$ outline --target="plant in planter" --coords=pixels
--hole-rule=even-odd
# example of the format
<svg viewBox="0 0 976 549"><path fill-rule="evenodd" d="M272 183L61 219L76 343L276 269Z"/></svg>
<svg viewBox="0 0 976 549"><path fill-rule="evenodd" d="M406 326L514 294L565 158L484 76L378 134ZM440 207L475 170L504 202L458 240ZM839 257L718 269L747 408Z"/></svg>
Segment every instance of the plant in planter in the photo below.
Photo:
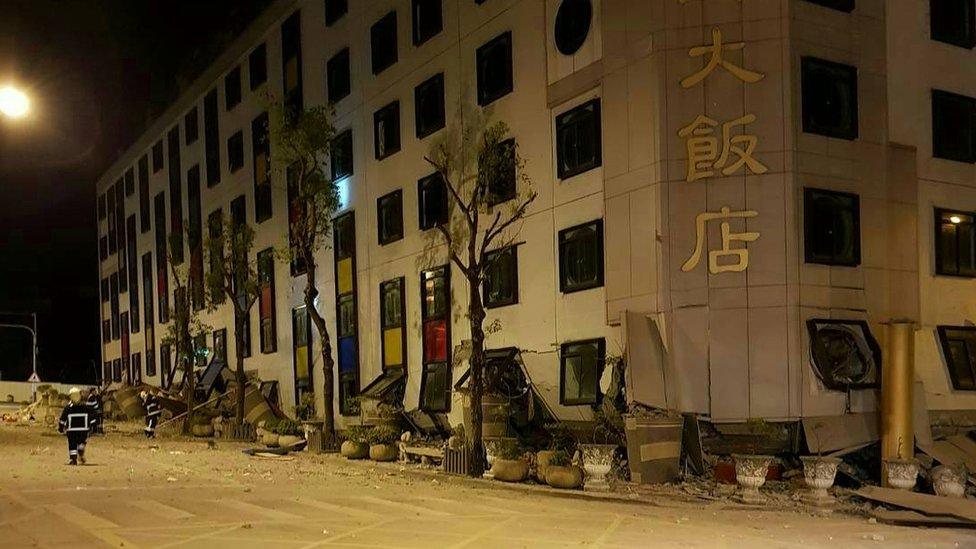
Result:
<svg viewBox="0 0 976 549"><path fill-rule="evenodd" d="M824 426L823 422L819 422L811 427L817 442L817 456L801 456L800 459L803 464L804 479L809 491L803 498L809 504L820 506L825 506L833 503L833 498L829 495L828 489L833 486L838 466L841 462L840 458L826 457L822 456L821 446L820 431Z"/></svg>
<svg viewBox="0 0 976 549"><path fill-rule="evenodd" d="M324 443L322 434L324 426L324 420L316 418L315 397L313 393L306 393L301 396L299 404L295 408L296 417L300 420L302 425L304 438L308 441L308 451L315 453L321 453Z"/></svg>
<svg viewBox="0 0 976 549"><path fill-rule="evenodd" d="M623 421L620 413L611 408L599 407L594 412L594 417L596 424L593 444L579 444L578 446L583 458L583 465L586 476L585 489L589 491L609 491L607 476L615 464L615 458L617 450L624 440Z"/></svg>
<svg viewBox="0 0 976 549"><path fill-rule="evenodd" d="M522 482L527 478L529 471L529 462L524 458L525 452L515 439L494 439L499 441L497 452L492 461L491 468L491 473L494 479L509 482Z"/></svg>
<svg viewBox="0 0 976 549"><path fill-rule="evenodd" d="M931 476L934 492L940 496L961 498L965 496L966 485L968 478L968 472L967 467L963 464L945 464L934 468L931 472Z"/></svg>
<svg viewBox="0 0 976 549"><path fill-rule="evenodd" d="M547 484L555 488L568 489L575 489L580 488L583 484L583 470L572 463L572 459L569 453L564 450L556 450L551 457L547 468L545 477Z"/></svg>
<svg viewBox="0 0 976 549"><path fill-rule="evenodd" d="M762 503L766 500L759 492L759 487L764 486L770 463L774 460L772 456L759 454L759 446L762 436L771 433L774 428L762 418L748 420L747 425L749 432L754 437L752 445L753 449L753 454L736 454L732 456L735 462L736 480L740 487L739 498L742 502L753 504Z"/></svg>
<svg viewBox="0 0 976 549"><path fill-rule="evenodd" d="M342 444L340 448L340 454L347 459L364 459L369 456L369 428L361 426L354 426L347 431L347 438Z"/></svg>
<svg viewBox="0 0 976 549"><path fill-rule="evenodd" d="M885 477L889 486L899 489L912 490L917 482L918 470L918 462L914 459L903 458L902 449L903 445L903 441L900 437L898 440L898 452L896 458L889 458L884 460Z"/></svg>
<svg viewBox="0 0 976 549"><path fill-rule="evenodd" d="M277 431L278 424L281 420L275 418L265 420L260 428L261 430L261 442L269 447L277 447L279 444L279 435Z"/></svg>
<svg viewBox="0 0 976 549"><path fill-rule="evenodd" d="M284 419L277 422L275 431L278 435L278 446L285 448L289 448L297 445L304 440L304 430L300 421L288 419Z"/></svg>
<svg viewBox="0 0 976 549"><path fill-rule="evenodd" d="M545 483L547 469L551 462L553 456L557 451L562 451L571 456L575 452L577 444L576 439L564 423L549 423L545 427L549 435L549 445L547 449L536 452L535 459L535 476L541 482Z"/></svg>
<svg viewBox="0 0 976 549"><path fill-rule="evenodd" d="M398 455L396 444L400 437L400 434L398 430L388 425L378 425L369 429L368 434L368 440L370 444L369 451L369 456L373 461L384 462L394 461Z"/></svg>

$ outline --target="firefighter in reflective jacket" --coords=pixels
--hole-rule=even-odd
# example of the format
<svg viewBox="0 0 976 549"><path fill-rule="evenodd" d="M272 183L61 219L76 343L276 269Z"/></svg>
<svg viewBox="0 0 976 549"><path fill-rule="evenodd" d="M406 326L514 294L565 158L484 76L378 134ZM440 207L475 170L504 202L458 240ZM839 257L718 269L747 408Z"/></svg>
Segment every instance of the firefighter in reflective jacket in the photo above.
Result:
<svg viewBox="0 0 976 549"><path fill-rule="evenodd" d="M161 414L161 409L159 405L158 400L155 396L146 391L142 391L139 396L142 398L146 413L146 426L144 430L147 438L155 438L155 429L158 423L159 418Z"/></svg>
<svg viewBox="0 0 976 549"><path fill-rule="evenodd" d="M74 387L69 390L70 403L63 409L59 422L59 432L66 434L68 443L70 465L77 465L79 461L84 465L85 461L85 450L87 440L95 414L91 407L83 401L80 389Z"/></svg>
<svg viewBox="0 0 976 549"><path fill-rule="evenodd" d="M88 406L92 409L93 415L91 429L91 434L104 434L102 408L102 399L99 388L95 387L90 389L87 400Z"/></svg>

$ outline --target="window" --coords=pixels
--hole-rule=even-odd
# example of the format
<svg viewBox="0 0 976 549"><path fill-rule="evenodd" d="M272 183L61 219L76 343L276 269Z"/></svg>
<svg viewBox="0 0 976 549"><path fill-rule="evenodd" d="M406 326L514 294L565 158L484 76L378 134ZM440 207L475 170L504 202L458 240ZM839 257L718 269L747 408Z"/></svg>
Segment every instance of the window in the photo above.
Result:
<svg viewBox="0 0 976 549"><path fill-rule="evenodd" d="M126 171L124 175L125 195L127 198L133 195L135 191L135 181L134 170L131 168Z"/></svg>
<svg viewBox="0 0 976 549"><path fill-rule="evenodd" d="M830 137L852 140L858 138L858 107L857 68L812 57L803 57L801 63L801 84L803 131Z"/></svg>
<svg viewBox="0 0 976 549"><path fill-rule="evenodd" d="M937 330L943 354L948 370L953 389L971 391L976 390L976 328L972 327L944 326L938 326Z"/></svg>
<svg viewBox="0 0 976 549"><path fill-rule="evenodd" d="M931 101L932 99L933 157L970 163L976 162L976 99L939 90L932 90Z"/></svg>
<svg viewBox="0 0 976 549"><path fill-rule="evenodd" d="M420 409L428 413L445 413L451 410L451 372L450 365L444 362L424 364L421 383L421 396Z"/></svg>
<svg viewBox="0 0 976 549"><path fill-rule="evenodd" d="M217 90L213 88L204 98L204 123L205 157L207 180L207 186L212 187L219 183L221 175L220 153L219 114Z"/></svg>
<svg viewBox="0 0 976 549"><path fill-rule="evenodd" d="M413 28L413 45L418 46L424 43L441 32L442 28L441 0L412 0Z"/></svg>
<svg viewBox="0 0 976 549"><path fill-rule="evenodd" d="M100 221L106 219L107 215L107 203L106 194L102 193L98 198L97 205L98 218Z"/></svg>
<svg viewBox="0 0 976 549"><path fill-rule="evenodd" d="M487 308L495 308L518 303L519 299L518 284L518 259L517 246L512 245L507 247L489 252L486 257L486 265L482 290L484 303Z"/></svg>
<svg viewBox="0 0 976 549"><path fill-rule="evenodd" d="M347 129L335 137L331 147L330 158L332 177L334 181L353 175L353 152L352 129Z"/></svg>
<svg viewBox="0 0 976 549"><path fill-rule="evenodd" d="M260 344L261 352L267 354L276 352L277 341L276 336L274 252L271 247L258 253L257 259L259 295L260 337Z"/></svg>
<svg viewBox="0 0 976 549"><path fill-rule="evenodd" d="M156 142L152 148L152 163L153 173L156 173L163 169L164 165L164 159L163 142L161 140Z"/></svg>
<svg viewBox="0 0 976 549"><path fill-rule="evenodd" d="M131 361L130 378L129 376L130 381L134 386L142 383L142 366L141 353L137 352L132 355Z"/></svg>
<svg viewBox="0 0 976 549"><path fill-rule="evenodd" d="M505 32L477 49L476 53L478 102L480 106L485 106L506 95L513 91L512 46L512 32Z"/></svg>
<svg viewBox="0 0 976 549"><path fill-rule="evenodd" d="M138 163L139 194L140 210L140 229L141 233L145 233L149 231L151 227L151 216L149 186L149 171L148 156L144 155L140 159Z"/></svg>
<svg viewBox="0 0 976 549"><path fill-rule="evenodd" d="M267 54L266 45L262 43L250 53L248 60L249 74L249 82L250 90L254 91L267 81Z"/></svg>
<svg viewBox="0 0 976 549"><path fill-rule="evenodd" d="M336 277L336 297L338 344L337 352L339 372L339 397L340 413L347 415L358 413L358 407L354 399L359 393L359 376L356 295L355 259L356 245L354 212L349 212L334 219L333 247Z"/></svg>
<svg viewBox="0 0 976 549"><path fill-rule="evenodd" d="M856 266L860 264L861 255L860 242L859 197L855 194L807 188L804 191L804 245L806 262L829 265Z"/></svg>
<svg viewBox="0 0 976 549"><path fill-rule="evenodd" d="M965 48L970 49L976 46L976 16L974 16L974 0L930 0L930 26L932 39Z"/></svg>
<svg viewBox="0 0 976 549"><path fill-rule="evenodd" d="M302 70L302 60L300 11L296 11L282 23L281 28L283 87L285 98L285 104L291 111L297 111L303 109Z"/></svg>
<svg viewBox="0 0 976 549"><path fill-rule="evenodd" d="M261 223L272 217L272 197L271 174L270 145L268 137L268 113L263 113L252 121L251 127L252 137L252 156L254 179L255 199L255 223Z"/></svg>
<svg viewBox="0 0 976 549"><path fill-rule="evenodd" d="M446 126L445 125L444 84L444 73L439 73L415 87L415 115L416 135L419 140Z"/></svg>
<svg viewBox="0 0 976 549"><path fill-rule="evenodd" d="M293 365L295 384L295 395L296 403L300 402L303 395L307 393L314 394L312 378L311 333L311 326L308 312L305 305L292 310L293 356Z"/></svg>
<svg viewBox="0 0 976 549"><path fill-rule="evenodd" d="M328 99L330 103L336 103L350 94L351 90L350 59L349 48L345 48L328 60L326 69L327 73L327 85Z"/></svg>
<svg viewBox="0 0 976 549"><path fill-rule="evenodd" d="M199 136L198 113L197 107L193 107L184 117L184 132L185 144L189 145L197 141Z"/></svg>
<svg viewBox="0 0 976 549"><path fill-rule="evenodd" d="M188 206L187 241L190 253L189 284L193 309L199 311L205 307L205 290L203 268L203 248L201 194L201 181L199 165L195 165L188 171L187 178Z"/></svg>
<svg viewBox="0 0 976 549"><path fill-rule="evenodd" d="M219 208L209 213L207 222L209 242L213 244L208 244L209 268L211 273L216 273L221 271L222 263L222 256L224 253L224 246L225 242L222 240L223 230L223 225L222 210Z"/></svg>
<svg viewBox="0 0 976 549"><path fill-rule="evenodd" d="M168 389L171 384L173 376L171 346L168 344L163 344L160 348L160 365L161 373L160 386L164 389Z"/></svg>
<svg viewBox="0 0 976 549"><path fill-rule="evenodd" d="M805 0L811 3L820 5L829 8L849 13L855 8L855 0Z"/></svg>
<svg viewBox="0 0 976 549"><path fill-rule="evenodd" d="M99 240L99 251L100 261L106 261L109 255L108 250L108 240L107 236L102 236Z"/></svg>
<svg viewBox="0 0 976 549"><path fill-rule="evenodd" d="M557 171L559 179L566 179L602 165L601 110L600 99L593 99L557 116L555 121L557 145Z"/></svg>
<svg viewBox="0 0 976 549"><path fill-rule="evenodd" d="M381 352L383 357L382 366L384 370L391 368L406 368L406 332L404 323L405 313L404 286L404 277L380 283L381 328L382 334Z"/></svg>
<svg viewBox="0 0 976 549"><path fill-rule="evenodd" d="M936 274L969 277L976 277L976 231L974 231L974 213L948 210L935 208L935 233L936 237L935 248L935 260Z"/></svg>
<svg viewBox="0 0 976 549"><path fill-rule="evenodd" d="M146 357L146 377L152 377L157 375L155 358L154 354L147 352Z"/></svg>
<svg viewBox="0 0 976 549"><path fill-rule="evenodd" d="M448 221L448 193L446 185L440 173L434 173L418 181L418 196L419 226L421 230L428 230Z"/></svg>
<svg viewBox="0 0 976 549"><path fill-rule="evenodd" d="M147 365L147 376L155 375L155 360L154 351L155 347L154 330L154 306L153 277L154 275L151 252L147 252L141 257L142 271L142 280L143 290L142 299L145 328L145 335L144 339L145 343Z"/></svg>
<svg viewBox="0 0 976 549"><path fill-rule="evenodd" d="M584 43L589 32L592 19L592 6L590 0L563 0L558 9L555 20L554 29L554 41L559 52L564 55L574 55Z"/></svg>
<svg viewBox="0 0 976 549"><path fill-rule="evenodd" d="M881 361L881 351L866 322L861 320L825 319L808 319L807 324L811 355L815 374L827 390L846 392L851 389L862 389L878 386Z"/></svg>
<svg viewBox="0 0 976 549"><path fill-rule="evenodd" d="M137 334L140 330L139 294L138 287L139 282L137 252L136 247L136 218L134 214L128 217L126 222L127 232L130 236L127 240L127 247L126 254L128 259L127 263L127 267L129 294L129 308L131 315L131 331Z"/></svg>
<svg viewBox="0 0 976 549"><path fill-rule="evenodd" d="M394 101L375 112L373 117L374 135L374 152L376 160L381 160L399 151L400 149L400 128L399 101Z"/></svg>
<svg viewBox="0 0 976 549"><path fill-rule="evenodd" d="M602 286L604 277L603 250L603 220L596 220L591 222L566 229L560 231L558 236L560 263L560 292L569 293Z"/></svg>
<svg viewBox="0 0 976 549"><path fill-rule="evenodd" d="M383 245L403 239L402 190L399 189L377 199L377 212L378 234L379 244Z"/></svg>
<svg viewBox="0 0 976 549"><path fill-rule="evenodd" d="M395 11L391 11L374 24L372 26L370 31L371 49L371 59L372 73L376 75L396 63L398 58L397 41L397 20Z"/></svg>
<svg viewBox="0 0 976 549"><path fill-rule="evenodd" d="M225 96L225 109L229 111L241 102L241 91L242 83L240 66L237 66L228 73L224 78Z"/></svg>
<svg viewBox="0 0 976 549"><path fill-rule="evenodd" d="M423 371L421 401L428 403L435 408L443 409L445 396L450 389L449 381L445 384L442 383L444 377L443 370L447 368L449 380L450 356L450 322L451 310L450 287L450 269L448 265L421 272L422 346ZM431 371L440 378L428 379Z"/></svg>
<svg viewBox="0 0 976 549"><path fill-rule="evenodd" d="M481 187L486 189L488 194L488 205L493 206L515 198L517 193L516 164L516 144L514 139L506 139L493 146L498 150L488 151L482 151L479 160L479 177L486 177L490 179Z"/></svg>
<svg viewBox="0 0 976 549"><path fill-rule="evenodd" d="M194 364L197 366L205 366L207 363L207 359L211 352L207 347L206 342L206 333L201 333L193 338L193 342Z"/></svg>
<svg viewBox="0 0 976 549"><path fill-rule="evenodd" d="M213 358L226 363L227 361L227 329L220 329L212 331L213 353Z"/></svg>
<svg viewBox="0 0 976 549"><path fill-rule="evenodd" d="M113 362L113 370L112 381L117 383L122 382L122 359L115 359Z"/></svg>
<svg viewBox="0 0 976 549"><path fill-rule="evenodd" d="M231 201L230 208L230 222L232 227L246 223L246 196L240 195ZM246 358L251 356L251 317L249 313L244 319L243 335L244 351L243 356ZM236 287L241 288L238 282L235 281Z"/></svg>
<svg viewBox="0 0 976 549"><path fill-rule="evenodd" d="M356 328L356 315L355 302L352 295L344 295L339 297L337 306L338 318L338 336L341 338L355 336Z"/></svg>
<svg viewBox="0 0 976 549"><path fill-rule="evenodd" d="M229 138L227 143L228 157L228 166L231 173L233 173L244 167L244 152L243 133L242 131L238 131Z"/></svg>
<svg viewBox="0 0 976 549"><path fill-rule="evenodd" d="M566 343L561 346L560 359L560 404L569 406L574 405L590 405L597 404L599 400L599 392L598 383L605 359L605 342L603 338L590 340Z"/></svg>
<svg viewBox="0 0 976 549"><path fill-rule="evenodd" d="M102 278L100 284L100 288L101 302L105 303L109 302L110 297L109 290L109 278Z"/></svg>
<svg viewBox="0 0 976 549"><path fill-rule="evenodd" d="M107 319L102 321L102 339L103 343L109 343L112 341L111 324L110 320Z"/></svg>
<svg viewBox="0 0 976 549"><path fill-rule="evenodd" d="M167 138L168 166L170 201L170 228L174 242L172 260L177 266L183 262L183 222L182 179L180 155L179 125L170 130Z"/></svg>
<svg viewBox="0 0 976 549"><path fill-rule="evenodd" d="M337 22L341 17L347 13L348 9L348 0L325 0L325 21L327 26L330 26Z"/></svg>
<svg viewBox="0 0 976 549"><path fill-rule="evenodd" d="M116 221L117 218L115 208L116 199L115 186L111 186L107 194L108 224L108 232L107 236L108 244L108 252L110 256L116 254L118 247L118 227Z"/></svg>
<svg viewBox="0 0 976 549"><path fill-rule="evenodd" d="M166 210L164 193L161 192L154 197L155 236L156 258L156 274L159 317L159 323L164 324L168 322L169 318L168 293L167 249L168 241L165 221L166 215Z"/></svg>

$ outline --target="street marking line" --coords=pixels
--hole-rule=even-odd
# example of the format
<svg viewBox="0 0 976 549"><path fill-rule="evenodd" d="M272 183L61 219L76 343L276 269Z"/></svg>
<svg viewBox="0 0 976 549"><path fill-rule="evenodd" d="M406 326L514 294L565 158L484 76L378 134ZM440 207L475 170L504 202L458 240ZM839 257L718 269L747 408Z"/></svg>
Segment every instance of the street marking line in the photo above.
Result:
<svg viewBox="0 0 976 549"><path fill-rule="evenodd" d="M351 507L310 499L301 498L297 500L298 503L326 511L333 512L337 512L366 519L376 519L383 515L371 511L358 509Z"/></svg>
<svg viewBox="0 0 976 549"><path fill-rule="evenodd" d="M188 512L162 503L154 500L142 499L144 500L136 500L130 503L135 506L145 511L169 520L184 520L196 516Z"/></svg>
<svg viewBox="0 0 976 549"><path fill-rule="evenodd" d="M369 525L365 525L325 539L301 547L300 549L312 549L321 546L325 544L332 543L346 537L352 536L361 532L386 525L401 519L398 517L380 521L379 521Z"/></svg>
<svg viewBox="0 0 976 549"><path fill-rule="evenodd" d="M407 511L432 516L444 517L445 516L451 516L454 514L446 512L434 510L417 505L406 503L388 500L371 496L358 496L357 499L370 502L376 504L385 505Z"/></svg>
<svg viewBox="0 0 976 549"><path fill-rule="evenodd" d="M624 520L624 516L615 513L613 520L593 543L593 547L600 547L604 546L609 538L618 528Z"/></svg>
<svg viewBox="0 0 976 549"><path fill-rule="evenodd" d="M137 545L115 534L111 530L119 527L114 523L92 514L72 504L64 503L43 505L44 509L74 525L86 533L112 546L118 547L125 546L131 549L139 549Z"/></svg>
<svg viewBox="0 0 976 549"><path fill-rule="evenodd" d="M491 525L477 533L449 547L452 549L458 549L472 544L484 538L501 529L505 528L514 521L520 517L518 516L512 516L498 523Z"/></svg>
<svg viewBox="0 0 976 549"><path fill-rule="evenodd" d="M162 549L179 546L190 542L217 536L241 528L241 523L235 524L237 525L222 529L208 532L169 543L158 546L156 549Z"/></svg>
<svg viewBox="0 0 976 549"><path fill-rule="evenodd" d="M307 520L305 518L295 514L285 512L238 500L223 499L217 500L219 504L229 507L239 511L261 515L271 520L282 521Z"/></svg>
<svg viewBox="0 0 976 549"><path fill-rule="evenodd" d="M480 503L473 503L467 502L463 504L459 501L450 499L431 496L419 496L412 499L415 499L445 503L457 507L461 507L467 510L481 509L483 511L489 512L493 514L502 514L506 515L515 514L522 514L517 511L507 508L491 506ZM460 515L466 517L470 517L470 515Z"/></svg>

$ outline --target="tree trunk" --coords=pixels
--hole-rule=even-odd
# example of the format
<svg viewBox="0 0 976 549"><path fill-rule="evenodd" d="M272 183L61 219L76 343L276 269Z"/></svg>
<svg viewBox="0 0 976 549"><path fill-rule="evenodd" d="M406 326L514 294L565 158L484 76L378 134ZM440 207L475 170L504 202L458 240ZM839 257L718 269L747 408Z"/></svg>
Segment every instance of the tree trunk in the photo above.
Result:
<svg viewBox="0 0 976 549"><path fill-rule="evenodd" d="M478 276L469 276L468 282L469 290L469 315L471 338L470 373L470 399L472 423L471 444L471 456L468 474L473 477L480 477L484 474L485 458L485 453L482 435L483 418L482 399L484 388L483 374L484 370L484 344L485 336L483 328L483 322L486 315L481 298Z"/></svg>
<svg viewBox="0 0 976 549"><path fill-rule="evenodd" d="M305 253L306 271L306 286L304 294L304 302L309 315L316 328L321 344L324 398L323 423L323 433L326 443L332 443L335 438L335 388L334 365L330 335L325 321L315 306L315 298L318 293L315 284L316 265L312 253Z"/></svg>
<svg viewBox="0 0 976 549"><path fill-rule="evenodd" d="M184 310L184 320L180 329L183 342L183 346L182 358L184 362L184 388L186 392L185 397L187 409L187 415L183 425L183 433L186 434L190 433L194 414L195 384L193 345L190 335L188 316Z"/></svg>
<svg viewBox="0 0 976 549"><path fill-rule="evenodd" d="M234 309L235 323L235 347L237 392L236 401L237 408L236 419L239 426L243 426L245 415L245 399L246 379L244 367L244 346L245 312L241 311L235 305Z"/></svg>

